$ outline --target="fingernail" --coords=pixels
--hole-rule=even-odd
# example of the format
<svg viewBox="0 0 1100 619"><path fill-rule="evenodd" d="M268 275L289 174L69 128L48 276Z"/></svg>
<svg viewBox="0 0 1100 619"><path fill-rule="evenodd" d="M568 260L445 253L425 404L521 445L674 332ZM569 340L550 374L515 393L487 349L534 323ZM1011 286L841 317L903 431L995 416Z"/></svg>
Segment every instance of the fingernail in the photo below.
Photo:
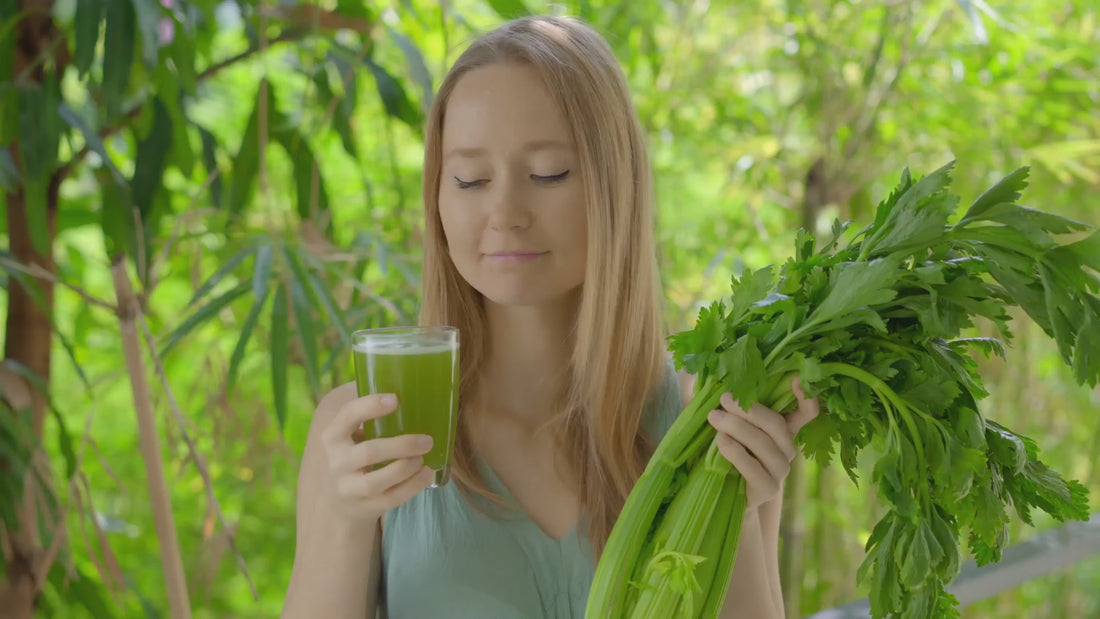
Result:
<svg viewBox="0 0 1100 619"><path fill-rule="evenodd" d="M417 446L422 449L429 450L432 446L434 442L432 437L427 435L423 435L417 439Z"/></svg>
<svg viewBox="0 0 1100 619"><path fill-rule="evenodd" d="M380 399L382 404L386 406L396 406L397 402L396 396L392 394L384 394Z"/></svg>
<svg viewBox="0 0 1100 619"><path fill-rule="evenodd" d="M712 423L716 423L720 421L725 413L720 410L712 410L708 415L708 420Z"/></svg>

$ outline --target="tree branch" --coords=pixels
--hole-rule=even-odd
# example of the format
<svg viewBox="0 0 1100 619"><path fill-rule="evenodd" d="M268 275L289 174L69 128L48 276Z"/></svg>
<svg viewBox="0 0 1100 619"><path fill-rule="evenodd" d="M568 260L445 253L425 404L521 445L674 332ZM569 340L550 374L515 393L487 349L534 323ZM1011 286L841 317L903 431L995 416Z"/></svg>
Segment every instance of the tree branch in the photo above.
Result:
<svg viewBox="0 0 1100 619"><path fill-rule="evenodd" d="M69 289L84 299L87 303L109 310L112 314L117 312L116 306L93 295L76 285L67 282L35 263L28 266L16 261L0 257L0 265L6 268L19 271L31 276Z"/></svg>
<svg viewBox="0 0 1100 619"><path fill-rule="evenodd" d="M213 483L206 465L193 438L186 431L186 421L177 401L166 374L151 331L143 313L137 311L136 320L140 325L149 354L152 360L155 372L159 378L171 410L179 428L182 437L188 449L190 457L203 481L209 503L226 533L226 539L236 558L237 562L255 601L259 597L244 558L236 542L236 537L228 523L215 493Z"/></svg>

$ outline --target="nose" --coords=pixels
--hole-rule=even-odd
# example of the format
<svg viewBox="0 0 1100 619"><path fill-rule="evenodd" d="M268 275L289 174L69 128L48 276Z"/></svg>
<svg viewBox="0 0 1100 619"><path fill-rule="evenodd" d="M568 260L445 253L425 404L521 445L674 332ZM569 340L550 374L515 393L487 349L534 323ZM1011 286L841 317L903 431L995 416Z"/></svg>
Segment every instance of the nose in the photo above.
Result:
<svg viewBox="0 0 1100 619"><path fill-rule="evenodd" d="M487 196L489 213L488 224L490 228L497 231L526 229L531 223L531 216L522 192L511 181L505 181L498 184Z"/></svg>

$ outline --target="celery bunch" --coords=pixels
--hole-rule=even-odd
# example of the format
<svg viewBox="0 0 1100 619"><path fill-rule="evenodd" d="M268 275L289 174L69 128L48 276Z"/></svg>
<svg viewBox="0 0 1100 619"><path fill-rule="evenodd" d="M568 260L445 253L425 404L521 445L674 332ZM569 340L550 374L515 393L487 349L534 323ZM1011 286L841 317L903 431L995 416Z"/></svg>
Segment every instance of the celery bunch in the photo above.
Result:
<svg viewBox="0 0 1100 619"><path fill-rule="evenodd" d="M1002 355L1011 336L1007 306L1019 306L1054 340L1078 382L1095 386L1100 379L1100 234L1092 226L1016 204L1026 180L1026 167L1013 172L978 197L955 224L949 224L960 199L949 190L951 163L915 183L906 169L896 190L877 207L875 220L842 244L848 225L834 224L833 239L818 249L815 237L801 230L793 257L778 270L771 266L734 278L729 305L720 300L703 309L693 329L674 335L670 345L678 366L697 376L696 394L658 446L648 466L628 498L597 567L585 616L646 619L716 617L725 600L746 505L744 481L718 452L707 416L727 391L746 409L756 402L785 413L796 403L789 384L796 373L808 395L821 400L823 413L800 432L797 441L806 455L827 466L839 447L840 462L855 483L857 455L869 448L880 502L888 509L871 534L857 579L869 587L873 617L958 618L957 601L946 588L958 574L965 542L979 564L997 561L1007 540L1008 507L1029 525L1034 507L1058 519L1088 519L1087 491L1077 481L1068 481L1038 460L1038 445L981 414L977 403L986 396L972 351ZM959 337L978 317L992 322L1001 338Z"/></svg>

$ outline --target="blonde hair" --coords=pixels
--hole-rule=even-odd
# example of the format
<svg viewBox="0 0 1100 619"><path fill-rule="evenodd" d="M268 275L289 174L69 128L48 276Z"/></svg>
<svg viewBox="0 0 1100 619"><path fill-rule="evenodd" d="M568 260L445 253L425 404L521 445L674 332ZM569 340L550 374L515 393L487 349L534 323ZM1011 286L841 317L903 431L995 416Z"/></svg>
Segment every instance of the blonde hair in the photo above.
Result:
<svg viewBox="0 0 1100 619"><path fill-rule="evenodd" d="M573 18L537 16L511 21L476 40L458 59L442 83L427 120L423 184L425 239L421 323L455 325L461 332L460 402L468 402L480 373L486 327L482 297L459 274L449 256L438 205L442 160L442 133L448 99L457 82L469 71L497 62L517 62L533 68L541 76L570 127L577 148L587 205L587 267L578 310L574 348L559 411L551 421L559 453L564 457L588 521L587 536L598 558L627 496L652 453L652 439L640 432L642 411L665 373L662 302L653 229L653 202L651 174L643 135L622 70L609 46L592 28ZM499 501L479 473L461 414L453 467L454 477L465 495Z"/></svg>

